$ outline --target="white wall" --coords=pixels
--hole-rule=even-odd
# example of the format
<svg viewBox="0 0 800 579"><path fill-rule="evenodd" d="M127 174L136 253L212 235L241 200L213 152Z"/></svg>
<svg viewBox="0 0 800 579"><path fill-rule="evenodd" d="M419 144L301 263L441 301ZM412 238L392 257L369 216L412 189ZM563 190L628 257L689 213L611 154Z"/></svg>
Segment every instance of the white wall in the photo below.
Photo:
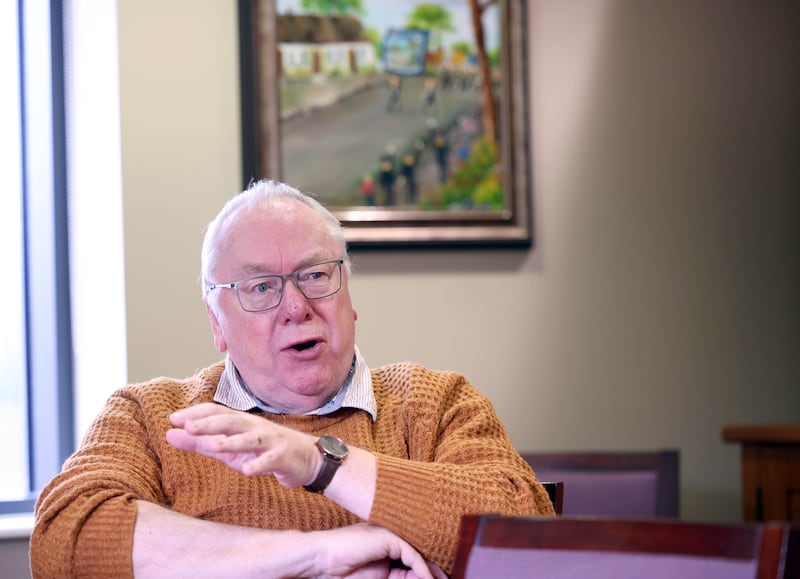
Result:
<svg viewBox="0 0 800 579"><path fill-rule="evenodd" d="M128 305L129 374L132 381L163 374L186 375L216 359L197 281L200 267L200 247L205 227L224 202L241 189L237 29L235 0L118 0L123 173Z"/></svg>
<svg viewBox="0 0 800 579"><path fill-rule="evenodd" d="M515 442L523 450L681 448L683 514L686 518L732 520L740 518L738 448L720 442L720 428L732 422L800 422L800 257L798 140L800 133L800 4L791 1L675 0L668 2L597 0L533 0L529 3L532 163L536 246L530 251L456 251L356 253L352 294L359 313L358 344L373 365L404 359L463 372L494 401ZM184 376L217 359L196 284L203 226L240 185L236 9L234 0L119 0L123 163L130 381L162 374Z"/></svg>

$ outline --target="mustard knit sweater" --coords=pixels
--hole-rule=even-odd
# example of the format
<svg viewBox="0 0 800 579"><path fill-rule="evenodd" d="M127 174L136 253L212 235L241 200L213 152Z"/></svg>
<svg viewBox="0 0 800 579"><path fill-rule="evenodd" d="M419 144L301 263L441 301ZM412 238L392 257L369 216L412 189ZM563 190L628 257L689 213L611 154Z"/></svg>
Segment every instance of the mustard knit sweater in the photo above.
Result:
<svg viewBox="0 0 800 579"><path fill-rule="evenodd" d="M275 529L323 530L358 523L360 519L322 495L310 493L301 488L285 489L272 476L246 477L216 460L170 447L165 437L172 411L212 399L224 364L218 363L184 380L160 378L142 384L127 386L114 393L85 436L80 448L65 462L63 469L43 490L36 505L36 522L30 545L32 572L35 577L94 576L132 576L132 548L137 499L151 501L188 515L227 524ZM368 450L377 455L377 485L369 523L384 526L413 544L426 558L451 571L462 513L552 514L552 506L545 491L512 445L489 400L458 374L429 370L415 364L402 363L371 370L378 409L377 421L361 410L343 409L327 416L263 415L266 419L313 434L334 434L350 445Z"/></svg>

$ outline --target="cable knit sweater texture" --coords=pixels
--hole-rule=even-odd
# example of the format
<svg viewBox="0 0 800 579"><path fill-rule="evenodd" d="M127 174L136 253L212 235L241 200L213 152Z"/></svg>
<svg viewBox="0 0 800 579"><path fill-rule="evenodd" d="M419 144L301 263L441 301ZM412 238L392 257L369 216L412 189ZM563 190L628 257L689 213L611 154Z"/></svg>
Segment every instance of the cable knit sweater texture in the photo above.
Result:
<svg viewBox="0 0 800 579"><path fill-rule="evenodd" d="M272 476L246 477L216 460L172 448L165 439L171 412L198 403L211 401L224 365L220 362L184 380L162 378L123 388L112 395L86 435L79 449L65 462L63 469L42 492L36 506L36 524L31 539L31 561L34 577L93 576L132 576L132 549L137 500L150 501L198 518L236 525L276 529L316 530L354 524L363 521L322 495L310 493L301 488L285 489ZM530 468L518 455L488 399L457 373L433 371L411 363L400 363L371 370L378 407L376 422L364 411L345 408L327 416L263 415L266 419L313 434L334 434L350 445L369 450L377 455L377 485L369 523L384 526L410 542L428 559L451 571L462 513L552 514L552 504Z"/></svg>

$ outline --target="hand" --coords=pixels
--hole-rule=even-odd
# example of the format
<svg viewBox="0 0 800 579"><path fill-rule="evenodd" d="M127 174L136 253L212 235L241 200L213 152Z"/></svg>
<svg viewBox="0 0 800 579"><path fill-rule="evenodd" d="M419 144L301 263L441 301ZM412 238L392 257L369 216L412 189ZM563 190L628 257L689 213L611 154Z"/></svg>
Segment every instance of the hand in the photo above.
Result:
<svg viewBox="0 0 800 579"><path fill-rule="evenodd" d="M312 575L316 577L341 577L371 579L395 578L446 579L444 572L436 565L427 563L419 553L408 543L385 528L372 525L360 524L330 530L313 532L308 535L317 543L314 547L315 556Z"/></svg>
<svg viewBox="0 0 800 579"><path fill-rule="evenodd" d="M177 449L193 452L219 460L245 475L273 475L285 487L294 487L311 484L321 466L321 456L315 446L315 438L310 435L278 425L255 415L230 409L214 403L204 403L174 412L169 418L176 428L168 431L166 436L169 443Z"/></svg>

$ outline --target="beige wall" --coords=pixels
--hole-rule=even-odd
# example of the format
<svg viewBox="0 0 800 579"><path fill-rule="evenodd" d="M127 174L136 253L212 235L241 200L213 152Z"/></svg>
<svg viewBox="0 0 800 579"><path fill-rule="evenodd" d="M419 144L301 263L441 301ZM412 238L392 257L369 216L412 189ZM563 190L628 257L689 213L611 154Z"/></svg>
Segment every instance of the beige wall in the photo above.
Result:
<svg viewBox="0 0 800 579"><path fill-rule="evenodd" d="M731 422L800 422L800 251L799 204L800 4L791 1L683 0L664 2L597 0L529 1L532 169L534 176L535 246L531 251L456 251L356 253L352 294L359 312L358 344L373 365L404 359L463 372L494 401L517 446L524 450L681 448L683 514L686 518L732 520L740 518L738 449L720 442L720 428ZM234 0L119 0L121 98L130 380L137 381L156 375L185 375L217 359L196 284L203 227L223 202L240 188L236 9Z"/></svg>

